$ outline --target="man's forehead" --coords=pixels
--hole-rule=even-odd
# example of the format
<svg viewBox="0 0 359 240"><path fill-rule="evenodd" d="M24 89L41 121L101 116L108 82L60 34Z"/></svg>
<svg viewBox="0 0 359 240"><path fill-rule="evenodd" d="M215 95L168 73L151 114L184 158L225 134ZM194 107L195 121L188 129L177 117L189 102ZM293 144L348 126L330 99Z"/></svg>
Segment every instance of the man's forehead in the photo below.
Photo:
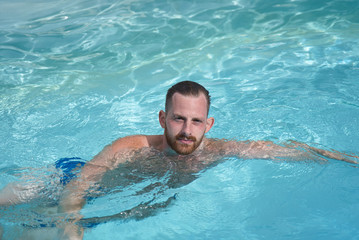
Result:
<svg viewBox="0 0 359 240"><path fill-rule="evenodd" d="M175 93L172 97L172 105L169 110L173 113L178 114L186 112L192 112L193 114L196 113L196 115L203 115L201 114L207 115L207 102L206 98L203 93L199 94L198 96L190 95L184 95L177 93Z"/></svg>

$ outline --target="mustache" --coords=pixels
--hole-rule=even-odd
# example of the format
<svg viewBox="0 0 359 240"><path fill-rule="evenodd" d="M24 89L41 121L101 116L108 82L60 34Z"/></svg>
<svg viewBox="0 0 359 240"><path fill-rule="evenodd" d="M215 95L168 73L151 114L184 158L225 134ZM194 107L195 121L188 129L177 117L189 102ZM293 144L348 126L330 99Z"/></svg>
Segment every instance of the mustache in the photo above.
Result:
<svg viewBox="0 0 359 240"><path fill-rule="evenodd" d="M182 140L180 139L190 140L195 142L197 141L196 137L189 135L188 135L184 133L180 133L176 135L176 140Z"/></svg>

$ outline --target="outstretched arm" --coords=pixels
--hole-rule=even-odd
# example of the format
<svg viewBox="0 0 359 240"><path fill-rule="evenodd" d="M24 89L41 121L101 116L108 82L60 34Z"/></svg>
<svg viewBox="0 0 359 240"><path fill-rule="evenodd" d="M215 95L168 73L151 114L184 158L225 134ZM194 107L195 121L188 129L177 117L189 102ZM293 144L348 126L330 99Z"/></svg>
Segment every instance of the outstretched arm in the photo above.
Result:
<svg viewBox="0 0 359 240"><path fill-rule="evenodd" d="M306 144L294 141L291 141L282 145L276 144L270 141L228 141L223 143L224 150L226 154L239 156L239 157L247 159L266 159L289 160L319 160L326 161L326 157L327 158L344 161L351 163L357 164L359 159L358 156L351 155L339 152L334 150L330 151L317 148L310 146Z"/></svg>
<svg viewBox="0 0 359 240"><path fill-rule="evenodd" d="M291 141L289 146L291 147L300 148L306 150L307 150L313 154L317 154L320 156L336 160L344 161L349 163L358 164L359 160L359 157L357 156L344 153L337 151L332 149L331 151L326 150L313 147L306 144L297 142L295 141Z"/></svg>

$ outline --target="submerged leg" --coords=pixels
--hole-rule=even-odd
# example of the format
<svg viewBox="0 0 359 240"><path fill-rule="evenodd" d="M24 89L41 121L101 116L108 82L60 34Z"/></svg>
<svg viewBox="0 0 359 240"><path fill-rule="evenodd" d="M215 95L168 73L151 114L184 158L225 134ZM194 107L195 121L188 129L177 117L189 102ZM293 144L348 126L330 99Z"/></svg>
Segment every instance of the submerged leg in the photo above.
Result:
<svg viewBox="0 0 359 240"><path fill-rule="evenodd" d="M42 189L42 185L15 183L11 183L6 186L0 191L0 206L6 206L18 204L30 201L31 200L38 196L39 190L40 189Z"/></svg>

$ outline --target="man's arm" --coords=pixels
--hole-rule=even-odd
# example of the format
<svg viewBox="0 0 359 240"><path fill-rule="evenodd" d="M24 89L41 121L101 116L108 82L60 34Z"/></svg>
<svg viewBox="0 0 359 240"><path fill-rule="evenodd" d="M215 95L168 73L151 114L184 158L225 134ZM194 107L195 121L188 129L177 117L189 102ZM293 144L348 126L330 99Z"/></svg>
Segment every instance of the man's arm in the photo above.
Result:
<svg viewBox="0 0 359 240"><path fill-rule="evenodd" d="M85 197L87 190L95 186L96 183L100 181L104 173L111 168L112 163L114 156L112 152L112 146L110 145L104 148L99 154L95 156L92 160L85 164L80 173L77 177L68 183L65 188L63 195L61 196L60 207L63 212L70 212L77 211L81 209L85 203Z"/></svg>
<svg viewBox="0 0 359 240"><path fill-rule="evenodd" d="M290 147L300 148L306 150L307 150L313 154L317 154L320 156L336 160L348 162L349 163L358 164L359 158L359 157L354 155L348 154L334 150L333 149L330 151L313 147L306 144L297 142L295 141L291 141L290 143Z"/></svg>
<svg viewBox="0 0 359 240"><path fill-rule="evenodd" d="M83 230L81 226L76 225L76 222L82 218L79 212L85 204L86 202L85 198L88 191L95 187L97 183L101 180L106 171L113 169L118 165L127 161L130 161L134 150L147 146L148 144L146 136L129 136L117 140L110 145L105 147L104 149L89 162L85 164L78 177L70 182L66 187L63 195L60 201L60 212L71 214L74 219L73 222L68 222L63 227L65 236L71 239L82 239L83 235Z"/></svg>
<svg viewBox="0 0 359 240"><path fill-rule="evenodd" d="M109 169L110 165L110 161L112 153L112 149L111 145L107 146L97 155L89 162L85 164L81 171L80 175L76 178L68 183L64 191L60 201L59 208L59 212L69 214L71 219L70 221L66 220L63 226L62 224L64 239L68 239L79 240L83 238L84 230L82 227L76 224L82 217L79 212L82 209L86 202L85 197L87 193L88 189L94 187L97 182L100 181L104 173Z"/></svg>
<svg viewBox="0 0 359 240"><path fill-rule="evenodd" d="M282 145L276 144L270 141L226 141L223 145L224 150L226 154L230 155L234 155L246 159L259 159L294 160L316 160L327 161L326 158L344 161L351 163L357 164L359 159L358 156L351 155L339 152L334 150L330 151L317 148L301 143L295 141L291 141Z"/></svg>
<svg viewBox="0 0 359 240"><path fill-rule="evenodd" d="M66 187L60 203L63 210L67 212L75 211L81 209L84 204L84 197L88 189L90 189L96 185L101 179L105 172L116 167L118 165L127 161L131 161L131 157L134 151L134 150L148 146L147 137L140 135L130 136L118 139L110 145L106 146L103 150L90 161L85 164L78 177L69 183Z"/></svg>

